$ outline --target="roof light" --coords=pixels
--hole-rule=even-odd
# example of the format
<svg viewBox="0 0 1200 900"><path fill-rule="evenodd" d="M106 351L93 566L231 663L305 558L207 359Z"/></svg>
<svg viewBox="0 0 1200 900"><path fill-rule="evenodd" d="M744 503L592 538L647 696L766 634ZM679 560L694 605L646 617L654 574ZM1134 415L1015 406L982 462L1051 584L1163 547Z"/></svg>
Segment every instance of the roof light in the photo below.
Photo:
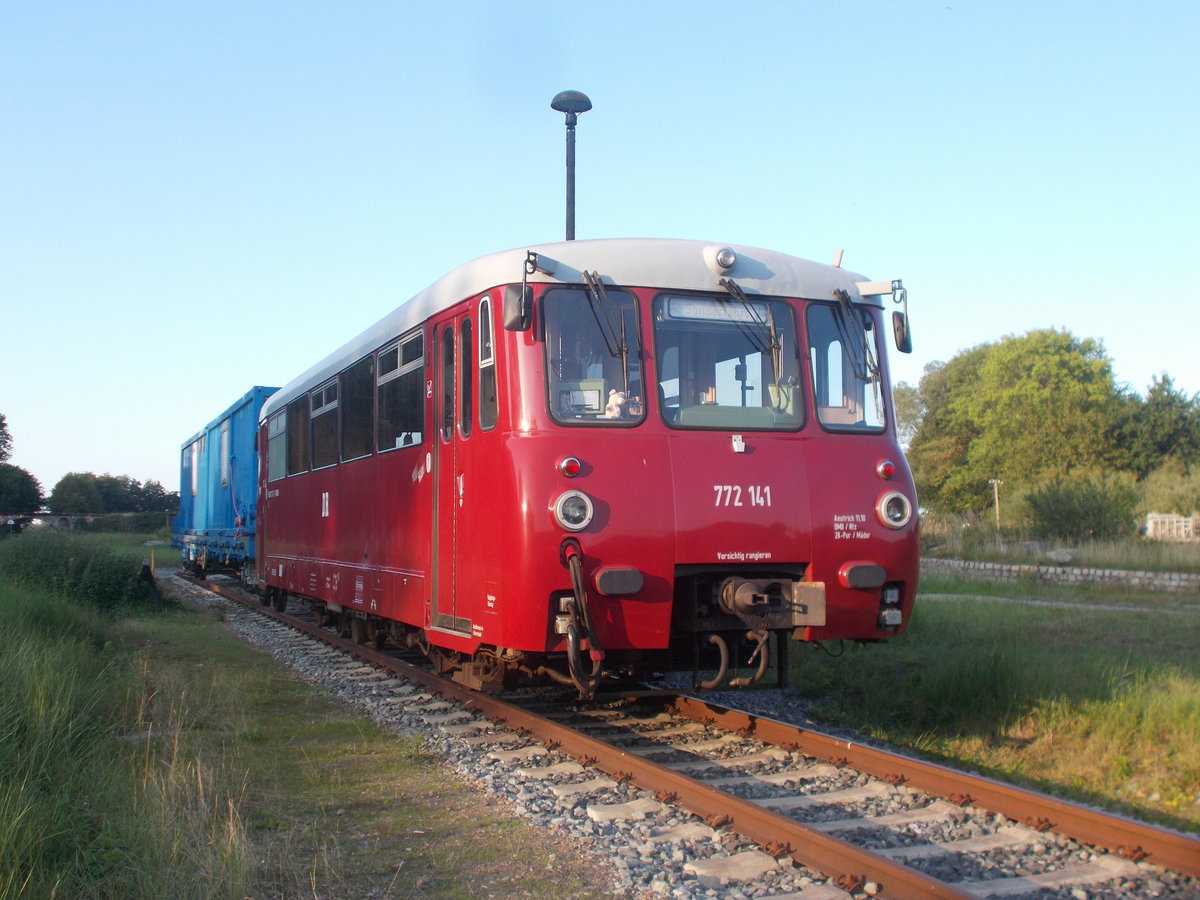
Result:
<svg viewBox="0 0 1200 900"><path fill-rule="evenodd" d="M730 247L709 246L704 248L703 253L706 264L716 275L724 275L737 263L737 253Z"/></svg>

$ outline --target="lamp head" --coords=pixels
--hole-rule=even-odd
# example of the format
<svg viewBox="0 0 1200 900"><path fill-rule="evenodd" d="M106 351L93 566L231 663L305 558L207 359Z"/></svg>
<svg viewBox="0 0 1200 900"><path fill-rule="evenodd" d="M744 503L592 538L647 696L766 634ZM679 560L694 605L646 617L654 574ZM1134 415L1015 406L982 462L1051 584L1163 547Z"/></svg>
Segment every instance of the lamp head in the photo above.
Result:
<svg viewBox="0 0 1200 900"><path fill-rule="evenodd" d="M551 105L552 109L565 113L567 125L571 126L576 123L578 114L592 109L592 104L587 95L581 92L568 90L558 93L553 99Z"/></svg>

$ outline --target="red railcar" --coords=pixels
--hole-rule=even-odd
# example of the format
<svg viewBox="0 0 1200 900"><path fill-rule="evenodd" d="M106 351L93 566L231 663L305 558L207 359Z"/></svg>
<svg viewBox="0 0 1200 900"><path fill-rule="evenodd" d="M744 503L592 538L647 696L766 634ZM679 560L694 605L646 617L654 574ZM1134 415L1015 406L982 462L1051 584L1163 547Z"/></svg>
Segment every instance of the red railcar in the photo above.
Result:
<svg viewBox="0 0 1200 900"><path fill-rule="evenodd" d="M458 267L273 396L263 410L260 429L259 574L273 603L307 599L360 638L419 646L468 685L495 689L518 673L569 681L590 694L604 675L696 667L711 673L707 686L762 677L772 634L778 651L790 640L882 639L906 627L917 587L917 532L913 482L896 440L883 333L907 343L907 313L885 314L884 297L904 295L899 282L866 282L849 271L755 248L666 240L570 241L498 253Z"/></svg>

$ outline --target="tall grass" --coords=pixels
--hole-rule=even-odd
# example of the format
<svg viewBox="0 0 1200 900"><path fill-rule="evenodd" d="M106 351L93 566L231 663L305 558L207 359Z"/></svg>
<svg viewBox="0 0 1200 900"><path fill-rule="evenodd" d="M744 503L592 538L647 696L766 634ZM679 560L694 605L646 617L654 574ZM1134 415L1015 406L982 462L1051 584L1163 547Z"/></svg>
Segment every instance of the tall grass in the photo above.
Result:
<svg viewBox="0 0 1200 900"><path fill-rule="evenodd" d="M160 605L156 594L137 584L137 566L72 540L29 540L25 535L0 545L0 618L7 626L0 646L0 803L0 898L240 897L245 879L245 843L231 796L213 788L214 778L196 761L178 753L178 722L187 719L186 709L168 708L147 716L155 691L136 655L111 640L110 628L117 610ZM36 580L54 585L54 589L31 586Z"/></svg>
<svg viewBox="0 0 1200 900"><path fill-rule="evenodd" d="M1172 542L1133 537L1094 540L1090 539L1073 542L1024 540L1010 532L997 532L995 526L985 521L965 523L934 520L927 523L923 520L922 554L941 558L962 559L1007 563L1058 564L1065 562L1079 566L1140 571L1181 572L1200 572L1200 542Z"/></svg>
<svg viewBox="0 0 1200 900"><path fill-rule="evenodd" d="M963 599L919 600L907 633L885 645L847 646L841 658L806 653L793 667L793 685L815 699L814 714L828 721L865 730L881 738L942 758L965 761L993 772L1149 816L1159 816L1179 827L1200 828L1200 662L1194 650L1200 643L1200 621L1187 612L1147 611L1097 607L1037 607L998 600Z"/></svg>
<svg viewBox="0 0 1200 900"><path fill-rule="evenodd" d="M0 854L5 863L0 875L0 896L45 896L64 883L75 883L80 870L93 870L104 861L85 849L95 833L95 824L85 803L57 802L54 797L77 797L88 773L94 771L110 729L103 713L112 698L107 662L95 652L97 632L85 611L63 606L46 595L24 596L0 587L0 614L10 625L0 646L0 676L6 688L0 697Z"/></svg>
<svg viewBox="0 0 1200 900"><path fill-rule="evenodd" d="M0 542L0 571L10 580L47 590L71 601L106 610L154 607L163 604L154 582L141 577L140 565L131 563L128 557L114 552L99 542L43 530Z"/></svg>

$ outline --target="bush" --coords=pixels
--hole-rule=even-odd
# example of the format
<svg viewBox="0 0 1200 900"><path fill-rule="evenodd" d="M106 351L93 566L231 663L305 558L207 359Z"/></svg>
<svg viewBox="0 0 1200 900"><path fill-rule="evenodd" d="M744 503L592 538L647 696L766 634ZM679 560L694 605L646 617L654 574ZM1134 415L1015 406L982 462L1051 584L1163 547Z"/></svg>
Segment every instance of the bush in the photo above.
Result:
<svg viewBox="0 0 1200 900"><path fill-rule="evenodd" d="M74 601L106 610L128 607L161 607L164 602L152 579L142 577L140 565L90 541L53 532L26 533L0 545L0 572L12 580L58 593Z"/></svg>
<svg viewBox="0 0 1200 900"><path fill-rule="evenodd" d="M1118 538L1136 531L1137 490L1129 481L1117 478L1106 478L1099 481L1073 481L1059 478L1025 495L1032 517L1031 525L1035 537L1071 541L1087 538L1100 539Z"/></svg>

